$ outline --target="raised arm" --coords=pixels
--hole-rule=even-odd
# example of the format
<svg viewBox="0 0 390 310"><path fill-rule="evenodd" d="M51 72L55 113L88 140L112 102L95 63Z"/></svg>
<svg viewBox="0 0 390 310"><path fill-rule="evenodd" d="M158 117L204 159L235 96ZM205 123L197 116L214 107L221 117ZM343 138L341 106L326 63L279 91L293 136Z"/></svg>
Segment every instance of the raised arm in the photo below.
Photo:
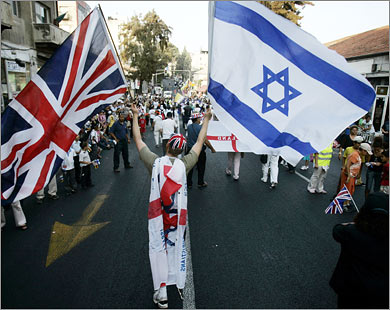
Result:
<svg viewBox="0 0 390 310"><path fill-rule="evenodd" d="M133 139L135 142L138 152L146 145L142 140L138 123L138 113L139 113L137 108L133 103L131 106L131 108L133 115L132 125Z"/></svg>
<svg viewBox="0 0 390 310"><path fill-rule="evenodd" d="M207 136L207 131L209 122L212 116L212 113L210 107L206 112L204 118L201 130L198 136L197 140L195 144L192 148L191 150L192 150L199 156Z"/></svg>

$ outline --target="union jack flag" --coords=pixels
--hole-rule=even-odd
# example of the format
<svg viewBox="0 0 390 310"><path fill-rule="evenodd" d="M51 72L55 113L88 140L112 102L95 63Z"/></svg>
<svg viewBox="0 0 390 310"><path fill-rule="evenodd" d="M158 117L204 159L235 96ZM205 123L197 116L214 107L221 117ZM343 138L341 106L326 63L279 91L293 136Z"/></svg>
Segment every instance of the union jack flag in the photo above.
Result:
<svg viewBox="0 0 390 310"><path fill-rule="evenodd" d="M168 142L169 145L171 145L172 149L185 149L187 142L186 138L181 134L173 134L170 138Z"/></svg>
<svg viewBox="0 0 390 310"><path fill-rule="evenodd" d="M55 175L79 131L91 115L95 114L121 97L126 91L126 82L113 46L100 9L96 7L79 26L63 43L15 99L11 102L2 115L1 134L1 169L2 204L6 204L23 199L38 191L48 184Z"/></svg>
<svg viewBox="0 0 390 310"><path fill-rule="evenodd" d="M345 184L338 194L327 208L326 207L325 214L338 214L336 213L342 214L343 212L343 205L346 200L352 200L352 198Z"/></svg>

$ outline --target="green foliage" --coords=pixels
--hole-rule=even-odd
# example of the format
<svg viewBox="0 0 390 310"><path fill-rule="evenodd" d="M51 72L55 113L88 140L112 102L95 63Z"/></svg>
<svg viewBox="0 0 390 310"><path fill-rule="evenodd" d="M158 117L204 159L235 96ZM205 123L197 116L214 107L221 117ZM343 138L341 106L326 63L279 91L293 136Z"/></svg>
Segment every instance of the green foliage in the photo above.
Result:
<svg viewBox="0 0 390 310"><path fill-rule="evenodd" d="M309 1L257 1L259 2L277 14L291 21L297 25L300 26L299 22L302 18L302 16L299 16L301 12L301 11L305 6L306 5L313 5L315 4Z"/></svg>
<svg viewBox="0 0 390 310"><path fill-rule="evenodd" d="M191 70L191 68L192 60L189 51L188 53L186 49L184 46L183 52L177 57L176 64L176 70ZM177 75L181 75L183 76L183 80L187 80L190 77L188 72L178 72Z"/></svg>
<svg viewBox="0 0 390 310"><path fill-rule="evenodd" d="M140 15L133 16L129 22L122 25L120 33L121 58L122 58L125 71L127 71L128 78L135 79L142 81L151 81L152 75L156 70L165 68L168 63L176 59L179 55L179 51L173 44L168 41L171 34L171 27L167 26L163 20L152 10L143 17Z"/></svg>

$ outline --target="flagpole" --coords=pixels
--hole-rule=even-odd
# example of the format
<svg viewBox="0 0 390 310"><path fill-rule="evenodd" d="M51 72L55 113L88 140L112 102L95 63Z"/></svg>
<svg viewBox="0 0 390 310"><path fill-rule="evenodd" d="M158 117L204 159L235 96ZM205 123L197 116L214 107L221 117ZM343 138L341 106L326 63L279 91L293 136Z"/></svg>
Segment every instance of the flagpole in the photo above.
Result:
<svg viewBox="0 0 390 310"><path fill-rule="evenodd" d="M101 8L100 4L98 4L98 7L102 15L103 19L105 23L106 28L110 37L111 41L120 64L122 71L124 77L126 78L126 75L125 77L123 66L114 42L110 31L107 23L103 12ZM126 79L127 89L128 91L131 96L131 94L130 89L128 85L127 80Z"/></svg>
<svg viewBox="0 0 390 310"><path fill-rule="evenodd" d="M358 213L359 213L359 209L358 209L356 204L354 200L347 187L345 185L346 190L347 188L348 194L349 194L354 205Z"/></svg>

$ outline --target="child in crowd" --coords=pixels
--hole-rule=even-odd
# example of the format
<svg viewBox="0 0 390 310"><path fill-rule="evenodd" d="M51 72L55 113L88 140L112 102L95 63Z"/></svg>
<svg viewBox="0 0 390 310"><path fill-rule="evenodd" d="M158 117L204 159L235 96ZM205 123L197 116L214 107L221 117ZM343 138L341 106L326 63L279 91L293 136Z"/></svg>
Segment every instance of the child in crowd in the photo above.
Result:
<svg viewBox="0 0 390 310"><path fill-rule="evenodd" d="M87 142L83 142L81 146L82 150L79 155L79 160L81 168L81 184L83 189L94 186L92 183L91 178L91 160L88 151L88 144Z"/></svg>

